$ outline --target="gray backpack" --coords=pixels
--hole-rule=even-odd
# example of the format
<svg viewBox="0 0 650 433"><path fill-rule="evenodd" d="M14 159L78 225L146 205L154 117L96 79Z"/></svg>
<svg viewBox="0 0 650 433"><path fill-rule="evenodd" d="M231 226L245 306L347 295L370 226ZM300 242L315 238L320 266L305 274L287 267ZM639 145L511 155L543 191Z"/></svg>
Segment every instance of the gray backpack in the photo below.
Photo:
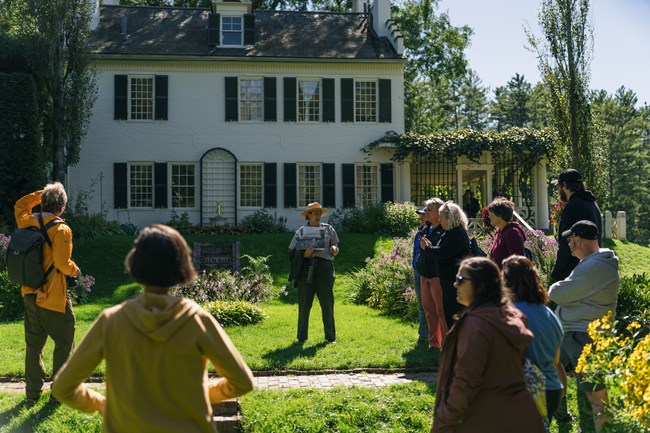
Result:
<svg viewBox="0 0 650 433"><path fill-rule="evenodd" d="M48 229L57 224L65 223L60 219L55 219L44 225L43 221L42 214L38 214L38 219L40 228L33 227L23 228L18 228L12 233L11 238L7 251L7 273L10 282L35 289L37 289L43 285L49 275L55 267L51 264L46 271L43 267L43 249L45 242L52 248L52 244L47 233Z"/></svg>

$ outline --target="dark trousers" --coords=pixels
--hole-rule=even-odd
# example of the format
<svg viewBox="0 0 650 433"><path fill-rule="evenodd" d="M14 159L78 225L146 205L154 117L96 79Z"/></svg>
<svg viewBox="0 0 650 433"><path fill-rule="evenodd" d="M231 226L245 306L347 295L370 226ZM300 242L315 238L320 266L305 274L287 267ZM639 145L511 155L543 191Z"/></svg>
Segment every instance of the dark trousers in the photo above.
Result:
<svg viewBox="0 0 650 433"><path fill-rule="evenodd" d="M458 303L457 298L457 291L453 284L454 284L454 280L447 280L441 279L441 283L443 295L443 304L446 322L450 330L454 322L453 316L460 312L462 306Z"/></svg>
<svg viewBox="0 0 650 433"><path fill-rule="evenodd" d="M66 361L74 346L75 325L76 321L70 302L67 300L65 312L61 313L45 309L36 305L36 294L23 295L25 311L25 318L24 323L26 348L25 365L26 397L30 399L38 399L41 393L46 376L46 372L42 359L42 354L48 335L54 342L52 378Z"/></svg>
<svg viewBox="0 0 650 433"><path fill-rule="evenodd" d="M336 336L334 314L334 301L333 288L335 277L334 268L332 262L328 260L318 259L313 259L313 268L310 283L307 280L311 260L307 260L305 265L301 271L298 281L298 325L297 338L301 341L307 340L308 336L309 317L315 295L317 296L322 312L322 320L324 328L325 339L329 341L336 341Z"/></svg>

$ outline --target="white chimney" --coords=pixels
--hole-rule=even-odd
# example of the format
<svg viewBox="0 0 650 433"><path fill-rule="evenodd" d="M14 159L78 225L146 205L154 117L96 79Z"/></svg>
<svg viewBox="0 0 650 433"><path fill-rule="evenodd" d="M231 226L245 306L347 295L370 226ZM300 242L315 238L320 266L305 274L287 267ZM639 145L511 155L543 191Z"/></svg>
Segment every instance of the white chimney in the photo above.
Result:
<svg viewBox="0 0 650 433"><path fill-rule="evenodd" d="M391 39L391 31L388 29L387 24L391 17L390 12L390 0L373 0L373 3L371 11L373 20L373 27L377 35L381 37L383 36Z"/></svg>
<svg viewBox="0 0 650 433"><path fill-rule="evenodd" d="M353 0L352 8L352 12L359 13L364 13L366 8L367 0Z"/></svg>
<svg viewBox="0 0 650 433"><path fill-rule="evenodd" d="M90 30L93 31L98 27L100 19L100 0L89 0L90 14Z"/></svg>

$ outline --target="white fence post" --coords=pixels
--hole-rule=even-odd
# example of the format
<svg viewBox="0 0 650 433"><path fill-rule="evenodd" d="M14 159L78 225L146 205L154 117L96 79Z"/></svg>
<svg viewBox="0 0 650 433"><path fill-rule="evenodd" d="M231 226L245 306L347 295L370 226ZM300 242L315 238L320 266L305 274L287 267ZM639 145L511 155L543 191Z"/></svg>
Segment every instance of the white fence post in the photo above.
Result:
<svg viewBox="0 0 650 433"><path fill-rule="evenodd" d="M617 224L617 238L620 240L626 240L626 213L623 211L618 211L616 216Z"/></svg>
<svg viewBox="0 0 650 433"><path fill-rule="evenodd" d="M603 230L603 234L602 238L605 239L612 239L612 214L610 210L605 211Z"/></svg>

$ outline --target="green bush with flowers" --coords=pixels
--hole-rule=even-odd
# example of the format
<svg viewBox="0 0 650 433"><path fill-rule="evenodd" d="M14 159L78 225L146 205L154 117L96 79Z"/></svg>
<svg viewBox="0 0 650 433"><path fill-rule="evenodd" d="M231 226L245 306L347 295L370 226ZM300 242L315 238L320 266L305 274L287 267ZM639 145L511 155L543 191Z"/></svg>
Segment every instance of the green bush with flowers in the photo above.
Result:
<svg viewBox="0 0 650 433"><path fill-rule="evenodd" d="M650 334L642 336L640 323L631 322L621 331L611 311L607 315L589 324L588 333L593 342L585 346L576 367L576 372L583 374L589 381L606 384L611 398L606 407L611 420L618 425L626 425L626 431L641 432L650 430Z"/></svg>

